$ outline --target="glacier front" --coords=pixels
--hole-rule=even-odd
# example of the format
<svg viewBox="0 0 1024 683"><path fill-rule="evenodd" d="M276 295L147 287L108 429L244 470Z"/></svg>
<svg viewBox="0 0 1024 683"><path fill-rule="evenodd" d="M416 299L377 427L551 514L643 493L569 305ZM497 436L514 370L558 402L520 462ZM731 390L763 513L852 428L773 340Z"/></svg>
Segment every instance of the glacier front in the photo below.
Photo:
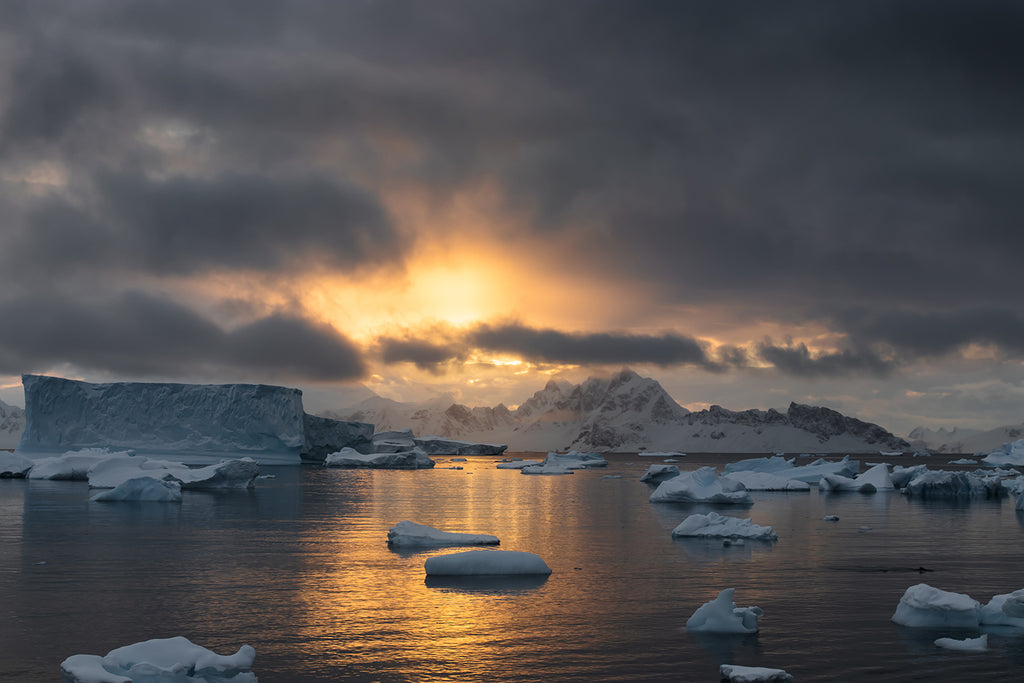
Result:
<svg viewBox="0 0 1024 683"><path fill-rule="evenodd" d="M23 375L26 425L16 452L30 458L59 455L75 449L98 448L135 451L143 455L172 456L175 461L191 464L214 464L226 458L250 457L264 465L299 464L304 440L304 416L301 390L277 386L245 384L209 385L166 383L93 383L39 375Z"/></svg>

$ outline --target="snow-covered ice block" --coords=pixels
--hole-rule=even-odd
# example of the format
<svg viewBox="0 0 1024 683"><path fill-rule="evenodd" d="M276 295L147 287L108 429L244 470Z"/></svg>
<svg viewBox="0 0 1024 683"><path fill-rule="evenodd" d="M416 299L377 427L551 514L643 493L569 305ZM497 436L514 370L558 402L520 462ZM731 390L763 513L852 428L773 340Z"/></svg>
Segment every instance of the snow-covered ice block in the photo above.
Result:
<svg viewBox="0 0 1024 683"><path fill-rule="evenodd" d="M382 452L367 454L360 453L352 448L344 448L339 452L327 455L324 462L325 466L348 468L397 469L425 469L434 467L435 463L426 453L417 448L405 451Z"/></svg>
<svg viewBox="0 0 1024 683"><path fill-rule="evenodd" d="M420 547L443 546L485 545L498 545L501 541L494 535L447 532L406 520L398 523L388 531L387 540L388 544L394 547Z"/></svg>
<svg viewBox="0 0 1024 683"><path fill-rule="evenodd" d="M650 496L650 503L669 502L750 505L753 501L749 494L744 490L742 484L727 477L719 477L716 468L708 466L692 472L685 472L674 478L663 481Z"/></svg>
<svg viewBox="0 0 1024 683"><path fill-rule="evenodd" d="M795 458L787 459L781 456L776 455L774 456L748 459L726 464L723 470L725 474L730 475L735 472L744 471L748 471L770 473L779 473L785 470L790 470L794 468Z"/></svg>
<svg viewBox="0 0 1024 683"><path fill-rule="evenodd" d="M0 478L20 478L25 477L34 464L33 460L5 451L0 451Z"/></svg>
<svg viewBox="0 0 1024 683"><path fill-rule="evenodd" d="M219 655L206 648L194 644L186 638L180 636L164 639L154 639L115 649L102 658L94 655L72 655L60 665L65 682L76 683L179 683L192 682L257 683L257 677L251 670L255 657L255 649L245 644L234 655Z"/></svg>
<svg viewBox="0 0 1024 683"><path fill-rule="evenodd" d="M103 448L91 448L78 451L70 451L61 455L36 459L28 474L28 478L46 480L64 480L83 481L87 480L90 472L97 464L113 457L128 457L132 453L128 451L115 453Z"/></svg>
<svg viewBox="0 0 1024 683"><path fill-rule="evenodd" d="M564 454L560 454L556 452L549 452L545 460L546 464L557 465L570 469L585 469L595 467L603 467L608 465L608 461L604 457L597 453L585 453L578 451L570 451Z"/></svg>
<svg viewBox="0 0 1024 683"><path fill-rule="evenodd" d="M905 626L919 628L978 628L980 604L968 595L944 591L921 582L908 588L902 597L892 618L893 622Z"/></svg>
<svg viewBox="0 0 1024 683"><path fill-rule="evenodd" d="M100 492L91 497L90 501L99 502L141 501L156 502L182 502L181 483L174 481L167 481L147 476L126 480L112 489L108 489Z"/></svg>
<svg viewBox="0 0 1024 683"><path fill-rule="evenodd" d="M714 633L756 633L758 629L758 618L763 615L763 610L756 606L737 608L733 600L735 588L729 588L721 591L717 598L704 604L696 610L686 623L687 631Z"/></svg>
<svg viewBox="0 0 1024 683"><path fill-rule="evenodd" d="M806 465L798 466L778 472L779 475L792 479L809 483L818 483L823 476L829 474L835 474L848 477L854 477L859 472L860 461L849 460L849 456L845 456L840 462L831 462L824 459L819 459Z"/></svg>
<svg viewBox="0 0 1024 683"><path fill-rule="evenodd" d="M979 620L982 625L1009 626L1024 629L1024 588L1012 593L997 595L979 609Z"/></svg>
<svg viewBox="0 0 1024 683"><path fill-rule="evenodd" d="M997 467L1005 466L1010 467L1024 466L1024 438L1010 443L1006 443L999 449L994 450L983 458L982 461L985 465Z"/></svg>
<svg viewBox="0 0 1024 683"><path fill-rule="evenodd" d="M663 464L655 464L649 466L648 470L641 476L641 481L646 482L659 483L668 479L674 478L680 474L679 466Z"/></svg>
<svg viewBox="0 0 1024 683"><path fill-rule="evenodd" d="M777 535L770 526L762 526L752 523L750 518L743 519L720 515L714 511L707 514L694 514L689 516L673 530L672 535L676 537L695 537L738 538L766 540L777 540Z"/></svg>
<svg viewBox="0 0 1024 683"><path fill-rule="evenodd" d="M196 464L214 463L226 458L249 456L265 464L299 464L304 435L302 393L297 389L276 386L243 384L209 385L166 383L93 383L36 375L23 375L26 425L17 449L18 453L32 458L58 454L74 449L92 448L133 449L146 455L172 456L177 460Z"/></svg>
<svg viewBox="0 0 1024 683"><path fill-rule="evenodd" d="M485 550L475 550L432 557L427 559L424 566L427 576L480 576L503 575L546 575L552 573L550 567L536 554L519 551Z"/></svg>
<svg viewBox="0 0 1024 683"><path fill-rule="evenodd" d="M960 458L962 459L953 460L949 461L948 464L955 465L975 465L979 464L977 460L969 458Z"/></svg>
<svg viewBox="0 0 1024 683"><path fill-rule="evenodd" d="M178 482L183 489L203 490L233 488L237 489L252 488L259 473L259 465L254 459L247 457L225 460L219 463L196 468L191 468L182 463L147 458L143 456L116 455L97 462L88 472L89 485L93 488L112 488L132 479L146 477Z"/></svg>
<svg viewBox="0 0 1024 683"><path fill-rule="evenodd" d="M782 683L794 680L793 676L784 670L764 667L750 667L726 664L721 664L720 669L721 680L730 683Z"/></svg>
<svg viewBox="0 0 1024 683"><path fill-rule="evenodd" d="M894 486L898 489L903 489L913 478L922 473L928 471L927 465L918 465L907 467L896 465L889 476Z"/></svg>
<svg viewBox="0 0 1024 683"><path fill-rule="evenodd" d="M819 482L819 489L829 491L852 491L864 493L873 493L878 491L891 490L895 488L890 477L887 464L879 464L872 467L863 473L851 478L836 474L825 474Z"/></svg>
<svg viewBox="0 0 1024 683"><path fill-rule="evenodd" d="M942 648L951 650L967 652L982 652L988 650L988 635L984 634L976 638L969 638L961 640L947 637L939 638L934 641L935 645Z"/></svg>
<svg viewBox="0 0 1024 683"><path fill-rule="evenodd" d="M767 472L757 471L734 471L727 474L729 479L740 482L747 491L809 491L811 487L809 483Z"/></svg>

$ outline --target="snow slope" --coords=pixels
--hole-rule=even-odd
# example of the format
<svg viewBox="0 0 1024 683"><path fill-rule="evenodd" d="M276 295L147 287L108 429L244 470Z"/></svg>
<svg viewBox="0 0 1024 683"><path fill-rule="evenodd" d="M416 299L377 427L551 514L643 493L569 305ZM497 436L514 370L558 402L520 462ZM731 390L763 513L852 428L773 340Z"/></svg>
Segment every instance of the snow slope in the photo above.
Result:
<svg viewBox="0 0 1024 683"><path fill-rule="evenodd" d="M25 426L25 414L24 410L18 407L9 405L0 400L0 449L12 449L16 447L23 431Z"/></svg>
<svg viewBox="0 0 1024 683"><path fill-rule="evenodd" d="M657 382L625 369L610 378L591 378L578 385L553 380L513 411L502 405L491 408L435 403L424 405L405 404L380 398L369 399L346 410L336 411L331 416L376 424L377 431L410 428L417 434L432 434L471 441L506 443L512 452L562 450L618 452L673 450L704 452L868 452L909 449L909 444L877 425L850 418L827 408L791 404L785 413L774 410L731 411L718 406L694 413L677 404Z"/></svg>

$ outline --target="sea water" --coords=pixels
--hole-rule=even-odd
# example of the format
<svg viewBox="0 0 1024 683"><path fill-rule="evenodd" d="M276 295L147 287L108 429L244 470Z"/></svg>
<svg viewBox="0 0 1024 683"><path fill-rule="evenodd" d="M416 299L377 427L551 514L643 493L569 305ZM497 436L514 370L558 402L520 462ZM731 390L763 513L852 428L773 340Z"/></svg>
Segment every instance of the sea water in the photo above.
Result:
<svg viewBox="0 0 1024 683"><path fill-rule="evenodd" d="M1024 513L1016 512L1010 499L959 504L911 500L899 494L753 493L753 507L714 509L775 527L779 541L726 546L719 540L673 540L671 530L688 515L711 507L648 503L652 487L638 480L654 458L611 454L608 466L564 476L528 476L494 467L494 458L474 457L421 471L338 470L310 466L269 468L252 491L186 492L181 503L92 503L84 482L0 480L0 681L60 680L59 664L72 654L98 654L143 640L180 635L224 655L250 643L257 652L254 670L262 681L717 681L720 663L785 668L799 681L1018 681L1024 672L1024 631L993 631L986 653L952 652L932 645L937 636L974 637L976 632L912 630L889 621L906 587L923 582L986 602L994 595L1024 588ZM549 578L427 581L424 559L459 548L397 553L386 546L387 529L405 519L447 530L498 535L502 549L536 552L554 569ZM715 636L687 633L684 622L700 605L732 586L738 606L758 605L765 611L756 636ZM683 470L742 458L691 454L677 463Z"/></svg>

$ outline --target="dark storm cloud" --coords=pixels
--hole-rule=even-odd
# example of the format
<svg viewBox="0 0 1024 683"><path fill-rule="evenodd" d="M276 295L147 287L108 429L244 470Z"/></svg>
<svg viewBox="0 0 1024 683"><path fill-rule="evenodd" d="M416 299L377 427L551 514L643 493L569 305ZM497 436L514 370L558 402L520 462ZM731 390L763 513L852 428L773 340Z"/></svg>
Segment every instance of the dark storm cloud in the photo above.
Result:
<svg viewBox="0 0 1024 683"><path fill-rule="evenodd" d="M784 375L803 377L832 377L856 374L865 375L885 376L896 370L896 365L892 360L883 358L869 350L852 351L848 350L821 353L812 355L805 343L789 344L781 346L768 341L760 343L757 347L758 355Z"/></svg>
<svg viewBox="0 0 1024 683"><path fill-rule="evenodd" d="M400 237L373 196L355 187L318 177L272 180L261 176L230 174L203 180L179 177L154 182L134 175L103 173L97 180L101 209L92 215L63 199L46 198L31 208L23 230L9 235L2 258L9 270L49 267L75 269L114 267L160 274L185 274L217 268L278 270L288 266L322 264L352 268L398 261L403 253Z"/></svg>
<svg viewBox="0 0 1024 683"><path fill-rule="evenodd" d="M168 299L132 290L111 300L81 301L61 293L37 293L0 301L0 319L18 322L0 326L0 372L16 374L66 363L91 370L132 375L187 376L205 368L226 368L250 377L275 377L306 380L345 380L360 377L365 369L359 352L352 342L332 329L298 318L281 315L268 317L227 332L199 314Z"/></svg>
<svg viewBox="0 0 1024 683"><path fill-rule="evenodd" d="M403 338L383 337L378 340L379 351L384 362L388 364L406 362L414 363L417 367L427 370L434 370L453 360L457 360L465 355L465 350L454 344L437 342L418 339L411 337Z"/></svg>
<svg viewBox="0 0 1024 683"><path fill-rule="evenodd" d="M850 350L818 356L798 347L773 345L711 360L692 338L572 334L523 327L501 340L479 329L472 343L578 361L740 366L756 351L792 374L883 372L890 357L873 345L889 344L899 358L945 353L977 340L1016 350L1013 331L1023 316L1017 273L1024 248L1024 208L1015 185L1024 174L1024 40L1024 4L998 1L738 2L495 1L229 2L188 6L170 2L43 2L4 2L0 16L11 66L2 86L2 163L37 154L66 163L74 187L57 198L25 201L25 223L10 222L0 240L9 273L20 263L71 268L131 265L156 274L184 274L207 268L281 268L315 250L337 267L364 262L392 265L403 238L377 203L376 188L417 186L444 207L469 184L494 181L523 231L575 251L560 256L606 277L644 280L660 303L693 305L741 302L766 319L819 323L848 334ZM199 132L203 142L181 153L191 165L139 138L145 125L171 122ZM388 358L430 364L460 348L404 341L382 349ZM877 310L912 310L920 318L893 313L855 320L835 315L852 302ZM981 299L1002 319L970 317Z"/></svg>
<svg viewBox="0 0 1024 683"><path fill-rule="evenodd" d="M1011 357L1024 357L1024 314L1015 310L980 307L974 309L936 313L912 311L849 311L837 317L839 326L853 338L863 342L887 344L904 357L912 359L945 355L960 350L973 343L993 346Z"/></svg>

